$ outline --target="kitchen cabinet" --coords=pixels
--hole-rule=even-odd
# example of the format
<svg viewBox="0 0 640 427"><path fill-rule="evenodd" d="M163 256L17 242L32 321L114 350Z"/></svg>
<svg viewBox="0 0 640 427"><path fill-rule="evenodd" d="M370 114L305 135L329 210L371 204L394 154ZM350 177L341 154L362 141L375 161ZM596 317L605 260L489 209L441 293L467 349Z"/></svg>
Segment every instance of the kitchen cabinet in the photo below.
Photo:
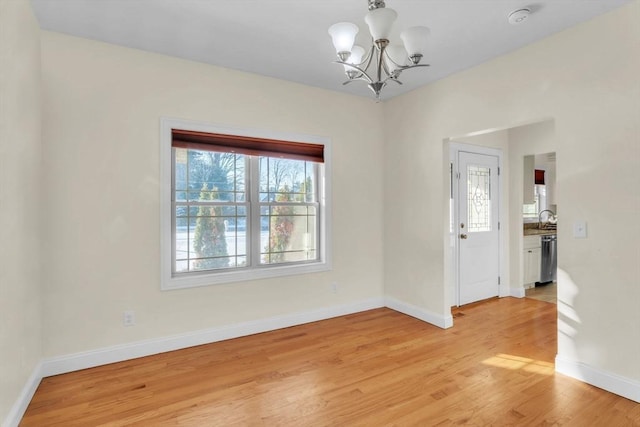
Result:
<svg viewBox="0 0 640 427"><path fill-rule="evenodd" d="M523 283L526 288L533 287L540 279L541 257L541 245L539 236L524 236L523 255Z"/></svg>
<svg viewBox="0 0 640 427"><path fill-rule="evenodd" d="M547 206L553 205L557 205L556 196L556 184L555 167L549 167L546 172L547 173L546 186L546 194Z"/></svg>
<svg viewBox="0 0 640 427"><path fill-rule="evenodd" d="M535 203L535 183L534 179L535 161L535 155L528 155L524 156L523 171L523 204L531 204Z"/></svg>

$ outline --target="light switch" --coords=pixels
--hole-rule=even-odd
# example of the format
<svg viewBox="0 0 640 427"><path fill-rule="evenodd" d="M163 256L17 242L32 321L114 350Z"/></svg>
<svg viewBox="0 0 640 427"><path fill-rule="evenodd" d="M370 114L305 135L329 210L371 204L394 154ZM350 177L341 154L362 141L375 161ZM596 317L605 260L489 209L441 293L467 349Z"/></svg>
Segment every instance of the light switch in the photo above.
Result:
<svg viewBox="0 0 640 427"><path fill-rule="evenodd" d="M576 238L587 238L587 226L586 221L580 220L574 222L573 227L573 237Z"/></svg>

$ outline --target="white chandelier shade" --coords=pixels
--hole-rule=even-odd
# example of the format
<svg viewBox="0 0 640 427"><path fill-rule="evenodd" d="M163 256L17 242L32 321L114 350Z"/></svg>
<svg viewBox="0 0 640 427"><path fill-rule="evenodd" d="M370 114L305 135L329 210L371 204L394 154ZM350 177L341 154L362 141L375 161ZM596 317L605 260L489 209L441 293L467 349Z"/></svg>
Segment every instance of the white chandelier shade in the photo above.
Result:
<svg viewBox="0 0 640 427"><path fill-rule="evenodd" d="M328 31L332 38L333 43L337 53L347 52L351 52L356 36L360 29L355 24L347 22L340 22L331 26Z"/></svg>
<svg viewBox="0 0 640 427"><path fill-rule="evenodd" d="M408 56L406 49L401 45L393 44L389 44L386 49L387 56L385 59L388 68L392 73L400 69L402 65L404 65Z"/></svg>
<svg viewBox="0 0 640 427"><path fill-rule="evenodd" d="M397 18L397 14L395 10L388 8L380 8L369 11L364 18L368 26L371 34L374 41L383 40L388 40L393 24Z"/></svg>
<svg viewBox="0 0 640 427"><path fill-rule="evenodd" d="M356 66L362 62L362 59L366 53L364 48L360 46L356 45L354 45L351 51L351 55L349 57L346 62L347 62L352 65L356 65ZM349 66L345 66L345 71L349 71L353 70L353 68Z"/></svg>
<svg viewBox="0 0 640 427"><path fill-rule="evenodd" d="M409 54L409 59L418 56L422 57L426 51L428 39L430 32L429 28L422 26L417 26L406 29L402 32L400 36L404 44L406 50Z"/></svg>
<svg viewBox="0 0 640 427"><path fill-rule="evenodd" d="M334 62L343 65L348 79L344 84L357 80L365 81L379 100L381 91L389 80L402 85L398 78L404 70L417 67L427 67L429 64L419 64L426 52L428 39L430 32L428 28L423 26L411 27L401 33L402 46L398 44L390 44L390 35L398 13L394 9L386 8L383 0L368 0L369 6L369 11L364 18L371 36L371 45L367 51L363 48L354 44L359 29L354 23L342 22L333 25L327 30L333 42L339 60Z"/></svg>

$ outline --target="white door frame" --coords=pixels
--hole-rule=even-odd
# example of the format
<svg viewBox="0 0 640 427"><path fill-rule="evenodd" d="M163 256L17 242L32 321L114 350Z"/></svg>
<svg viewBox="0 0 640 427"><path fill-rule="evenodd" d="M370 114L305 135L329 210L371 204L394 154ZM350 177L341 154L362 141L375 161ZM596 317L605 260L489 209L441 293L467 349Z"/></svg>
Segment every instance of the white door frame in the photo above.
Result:
<svg viewBox="0 0 640 427"><path fill-rule="evenodd" d="M506 281L506 247L508 234L505 229L502 211L504 205L503 182L503 153L501 149L474 145L449 140L449 163L446 168L452 167L450 187L453 203L450 203L449 212L450 216L449 237L452 270L453 288L451 295L451 304L460 307L459 276L460 267L459 252L458 225L460 221L457 202L459 198L457 181L459 174L458 156L459 152L466 152L485 155L498 156L498 166L499 170L498 177L499 208L497 213L499 226L499 270L500 274L499 289L499 297L509 296L509 285Z"/></svg>

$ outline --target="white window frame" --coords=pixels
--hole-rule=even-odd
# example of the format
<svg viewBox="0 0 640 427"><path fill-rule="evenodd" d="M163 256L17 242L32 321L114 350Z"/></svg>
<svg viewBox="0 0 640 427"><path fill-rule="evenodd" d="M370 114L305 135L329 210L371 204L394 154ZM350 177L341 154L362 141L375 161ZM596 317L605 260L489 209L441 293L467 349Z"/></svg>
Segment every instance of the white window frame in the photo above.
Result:
<svg viewBox="0 0 640 427"><path fill-rule="evenodd" d="M234 128L169 118L160 118L160 244L161 290L179 289L261 279L328 271L332 268L331 251L331 141L325 137L241 128ZM193 272L186 274L172 275L173 263L172 200L171 196L172 180L172 129L176 129L288 141L293 141L324 145L324 163L318 167L318 182L319 224L319 256L317 261L295 264L273 265L245 268L234 270Z"/></svg>

